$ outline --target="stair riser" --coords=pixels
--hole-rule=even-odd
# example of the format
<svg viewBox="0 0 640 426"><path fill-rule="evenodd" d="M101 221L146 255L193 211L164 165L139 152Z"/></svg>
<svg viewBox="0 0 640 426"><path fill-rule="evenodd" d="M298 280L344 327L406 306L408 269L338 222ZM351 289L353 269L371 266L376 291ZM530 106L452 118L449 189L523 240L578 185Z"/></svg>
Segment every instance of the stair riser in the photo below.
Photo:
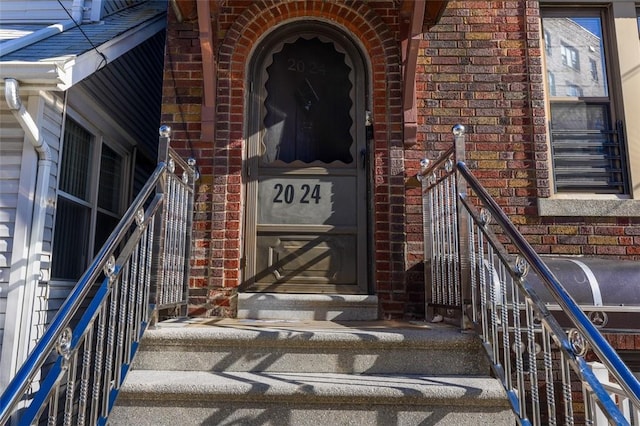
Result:
<svg viewBox="0 0 640 426"><path fill-rule="evenodd" d="M314 426L323 425L402 425L437 424L441 426L477 425L510 426L515 425L513 416L509 410L489 407L439 406L369 405L365 406L344 404L336 405L288 405L269 403L234 403L228 402L221 404L204 401L197 403L179 403L167 401L134 407L121 403L110 417L109 422L111 426L130 425L144 426L207 425L237 425L242 424Z"/></svg>
<svg viewBox="0 0 640 426"><path fill-rule="evenodd" d="M436 349L432 348L404 349L377 349L366 348L362 350L328 348L323 351L313 348L283 349L278 347L268 348L228 348L224 349L207 347L192 348L160 347L148 347L137 354L134 365L134 369L143 370L223 371L308 372L389 374L486 375L490 371L484 355L476 351L467 351L450 348Z"/></svg>
<svg viewBox="0 0 640 426"><path fill-rule="evenodd" d="M496 426L515 424L504 390L498 381L489 377L489 367L477 337L446 326L358 326L337 324L255 324L242 321L230 324L221 321L212 326L200 326L196 323L177 324L147 331L109 421L109 425L237 425L241 424L280 425L415 425L419 424L460 425L490 424Z"/></svg>
<svg viewBox="0 0 640 426"><path fill-rule="evenodd" d="M281 293L239 293L238 302L237 319L261 319L268 320L272 319L297 320L350 321L375 320L379 317L377 296L367 295L291 294Z"/></svg>

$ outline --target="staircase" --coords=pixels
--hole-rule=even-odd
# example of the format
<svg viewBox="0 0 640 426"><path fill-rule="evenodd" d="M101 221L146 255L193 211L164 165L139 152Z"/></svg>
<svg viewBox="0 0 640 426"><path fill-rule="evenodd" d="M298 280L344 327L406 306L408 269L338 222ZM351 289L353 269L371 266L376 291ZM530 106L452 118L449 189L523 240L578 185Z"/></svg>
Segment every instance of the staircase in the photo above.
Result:
<svg viewBox="0 0 640 426"><path fill-rule="evenodd" d="M353 321L349 322L230 319L179 319L160 323L156 328L147 332L109 420L109 425L272 425L415 425L419 424L460 425L474 424L513 425L515 421L503 389L498 381L488 376L489 366L475 334L464 334L454 327L443 324Z"/></svg>

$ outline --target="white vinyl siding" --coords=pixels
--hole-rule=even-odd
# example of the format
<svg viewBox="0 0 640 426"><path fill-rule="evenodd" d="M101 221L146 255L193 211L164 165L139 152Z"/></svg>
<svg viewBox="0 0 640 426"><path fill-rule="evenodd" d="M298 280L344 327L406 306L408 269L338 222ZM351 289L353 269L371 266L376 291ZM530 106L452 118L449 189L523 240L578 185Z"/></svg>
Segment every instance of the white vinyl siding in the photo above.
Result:
<svg viewBox="0 0 640 426"><path fill-rule="evenodd" d="M33 346L42 335L46 327L61 304L66 298L72 287L65 286L62 292L56 289L57 284L49 282L50 276L50 264L52 244L54 208L51 201L46 211L45 227L43 237L40 269L41 268L43 279L39 284L35 295L34 312L30 345ZM62 129L64 103L60 94L48 94L42 98L43 105L41 109L42 114L39 118L40 129L43 138L48 142L53 162L49 183L48 200L55 200L58 174L58 168L60 141L60 137Z"/></svg>
<svg viewBox="0 0 640 426"><path fill-rule="evenodd" d="M0 348L4 334L6 309L7 305L6 299L9 286L12 260L11 254L14 242L15 230L15 222L17 214L18 200L18 192L20 177L23 148L24 133L5 104L0 106L0 121L2 125L0 129L0 160L1 164L0 171Z"/></svg>
<svg viewBox="0 0 640 426"><path fill-rule="evenodd" d="M13 234L13 226L16 215L20 169L22 154L22 146L24 138L24 134L18 123L14 119L10 111L5 107L0 109L0 121L2 125L0 129L0 157L3 161L0 170L0 283L8 282L9 267L11 262L10 256Z"/></svg>
<svg viewBox="0 0 640 426"><path fill-rule="evenodd" d="M2 0L0 6L0 23L25 23L23 22L50 24L56 23L68 20L69 16L65 11L66 7L70 12L74 0L60 0L64 7L64 9L57 0L30 0L12 1Z"/></svg>
<svg viewBox="0 0 640 426"><path fill-rule="evenodd" d="M15 323L20 319L6 316L9 284L14 291L17 286L32 285L24 282L26 274L26 263L30 241L30 233L38 159L37 153L12 113L4 105L0 111L0 119L2 123L0 135L0 208L0 350L4 338L4 330L10 328L14 330L21 325ZM48 143L54 163L58 157L59 136L61 128L63 102L59 96L42 93L42 96L29 96L24 93L23 102L33 119L39 124L41 137ZM44 281L38 284L38 292L47 285L52 233L53 207L48 203L43 234L40 269ZM32 327L28 334L31 346L41 335L45 323L38 322L48 316L46 306L39 306L37 302L33 314ZM56 174L57 169L54 165L51 169L51 177L49 181L48 200L53 200L55 196Z"/></svg>
<svg viewBox="0 0 640 426"><path fill-rule="evenodd" d="M57 23L69 20L69 14L66 12L72 13L73 0L61 0L62 5L56 0L0 0L0 24L25 23L41 23L44 25ZM99 20L107 16L132 6L142 3L148 0L85 0L83 6L83 20Z"/></svg>

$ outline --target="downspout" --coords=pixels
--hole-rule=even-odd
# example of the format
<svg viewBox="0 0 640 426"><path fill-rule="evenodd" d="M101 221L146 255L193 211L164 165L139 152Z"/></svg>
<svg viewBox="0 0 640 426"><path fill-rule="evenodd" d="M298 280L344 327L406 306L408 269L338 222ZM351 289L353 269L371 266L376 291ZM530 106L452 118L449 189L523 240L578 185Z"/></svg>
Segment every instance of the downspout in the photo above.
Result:
<svg viewBox="0 0 640 426"><path fill-rule="evenodd" d="M11 77L4 80L5 86L5 98L8 106L36 151L38 156L35 190L33 205L33 214L31 220L31 229L27 251L27 264L18 304L14 308L20 321L20 330L13 340L13 348L3 348L3 353L10 349L12 352L11 371L2 373L4 380L7 374L13 376L28 354L32 326L32 321L36 290L41 278L40 270L44 232L48 201L48 194L52 161L51 149L42 136L37 125L22 103L18 94L19 82Z"/></svg>

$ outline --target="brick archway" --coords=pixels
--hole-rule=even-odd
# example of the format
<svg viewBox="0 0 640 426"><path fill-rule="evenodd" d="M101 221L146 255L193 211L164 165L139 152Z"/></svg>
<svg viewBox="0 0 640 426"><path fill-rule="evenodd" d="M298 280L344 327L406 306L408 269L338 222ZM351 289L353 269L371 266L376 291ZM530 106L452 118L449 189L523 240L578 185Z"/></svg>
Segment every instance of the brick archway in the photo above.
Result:
<svg viewBox="0 0 640 426"><path fill-rule="evenodd" d="M352 6L324 1L301 1L284 3L254 2L231 25L220 45L218 63L217 124L213 170L214 174L211 191L213 196L212 252L222 256L213 256L210 272L210 290L236 288L240 278L239 260L242 244L242 189L243 155L245 147L245 87L248 60L261 39L275 27L297 19L315 19L337 26L350 35L361 48L368 61L370 77L369 99L375 125L372 203L374 210L371 216L374 224L373 247L375 262L375 289L382 303L383 312L403 312L403 301L392 301L392 292L401 282L404 286L404 199L401 80L399 45L383 20L363 2Z"/></svg>

